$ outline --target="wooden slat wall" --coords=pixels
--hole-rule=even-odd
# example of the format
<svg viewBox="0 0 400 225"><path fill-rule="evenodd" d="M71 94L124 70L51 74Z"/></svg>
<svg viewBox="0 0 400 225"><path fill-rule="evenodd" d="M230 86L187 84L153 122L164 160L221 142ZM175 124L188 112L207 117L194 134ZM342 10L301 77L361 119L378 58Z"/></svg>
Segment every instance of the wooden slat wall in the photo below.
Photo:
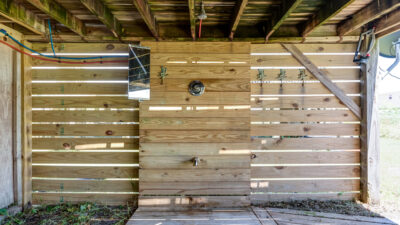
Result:
<svg viewBox="0 0 400 225"><path fill-rule="evenodd" d="M250 204L250 153L248 146L250 139L250 81L249 77L250 61L250 43L166 43L146 42L141 45L151 47L151 100L140 103L140 149L139 160L140 164L139 177L140 181L139 188L140 192L139 203L139 208L155 210L172 209L178 210L194 208L227 207L245 206ZM201 96L193 96L188 93L188 85L193 80L201 80L205 85L205 93ZM167 70L167 76L162 85L159 76L161 66L165 66ZM191 160L195 157L199 157L200 161L198 167L194 167Z"/></svg>
<svg viewBox="0 0 400 225"><path fill-rule="evenodd" d="M257 204L269 201L281 201L307 199L350 199L358 197L360 189L359 179L360 175L360 142L358 136L360 132L359 120L347 108L307 71L305 81L299 79L301 65L279 44L273 45L251 45L251 58L251 116L252 156L251 185L252 191L251 202ZM327 74L346 94L350 94L356 102L360 102L359 68L352 61L352 56L355 46L351 44L298 44L297 46L311 61L324 70ZM258 69L264 69L265 77L262 83L257 79ZM286 71L286 76L282 82L277 78L281 68Z"/></svg>
<svg viewBox="0 0 400 225"><path fill-rule="evenodd" d="M138 191L138 164L139 106L137 101L128 100L127 91L128 63L92 65L71 65L34 61L32 73L33 111L33 204L48 203L96 201L103 204L124 205L128 202L136 202ZM55 48L58 53L128 53L128 46L121 44L56 44ZM41 52L51 52L50 46L46 44L35 44L34 48ZM121 67L112 69L83 69L82 66L91 67ZM50 67L63 67L65 68L47 69ZM89 83L95 81L100 83ZM78 96L83 94L87 96Z"/></svg>

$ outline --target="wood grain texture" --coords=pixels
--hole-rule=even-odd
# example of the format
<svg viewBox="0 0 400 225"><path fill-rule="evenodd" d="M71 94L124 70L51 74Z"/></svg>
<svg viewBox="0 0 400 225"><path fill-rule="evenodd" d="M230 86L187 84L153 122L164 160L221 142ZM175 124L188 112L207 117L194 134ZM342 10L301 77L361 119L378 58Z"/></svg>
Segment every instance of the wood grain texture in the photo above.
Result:
<svg viewBox="0 0 400 225"><path fill-rule="evenodd" d="M116 150L133 150L138 149L138 139L126 138L33 138L32 143L33 149L56 150Z"/></svg>
<svg viewBox="0 0 400 225"><path fill-rule="evenodd" d="M206 92L250 92L250 86L248 78L246 79L206 79L202 78L200 80L206 88ZM194 79L172 79L168 77L164 79L163 83L162 85L159 78L152 79L150 80L151 92L187 92L189 85Z"/></svg>
<svg viewBox="0 0 400 225"><path fill-rule="evenodd" d="M359 69L322 69L320 70L324 71L328 78L332 79L333 80L359 80L360 78ZM264 69L265 76L264 81L278 81L279 79L280 70L278 69ZM285 80L292 81L300 81L299 77L300 71L297 69L287 69L286 72L286 76ZM257 77L258 73L259 73L257 69L251 69L250 72L251 80L254 81L258 80ZM308 71L306 70L304 71L306 75L305 80L316 81L317 79Z"/></svg>
<svg viewBox="0 0 400 225"><path fill-rule="evenodd" d="M256 56L251 56L251 65L255 67L256 66L271 67L277 67L282 66L280 67L297 66L304 66L290 55L277 55L272 57L270 56ZM353 56L349 55L308 55L307 57L311 62L317 66L358 66L352 62Z"/></svg>
<svg viewBox="0 0 400 225"><path fill-rule="evenodd" d="M130 100L125 97L118 96L114 97L110 96L106 97L83 97L32 97L32 103L34 108L41 108L45 106L49 108L135 108L139 105L138 101Z"/></svg>
<svg viewBox="0 0 400 225"><path fill-rule="evenodd" d="M249 68L245 67L238 67L234 65L228 65L216 67L195 67L191 65L166 65L168 75L165 81L172 79L182 78L183 79L248 79ZM160 72L161 71L160 66L150 66L150 77L154 79L159 78Z"/></svg>
<svg viewBox="0 0 400 225"><path fill-rule="evenodd" d="M254 150L347 150L360 149L360 139L356 138L281 138L253 138L251 145L251 149Z"/></svg>
<svg viewBox="0 0 400 225"><path fill-rule="evenodd" d="M222 66L233 65L229 62L241 62L234 65L238 67L249 67L250 59L248 54L217 54L213 53L203 54L195 54L179 53L181 54L173 53L158 53L156 54L152 54L150 59L152 65L158 65L156 66L176 64L176 62L187 62L185 63L180 63L183 65L188 65L202 67L207 67L214 66L218 67ZM196 63L201 60L204 63ZM217 61L219 63L213 63Z"/></svg>
<svg viewBox="0 0 400 225"><path fill-rule="evenodd" d="M250 155L250 147L249 143L195 143L197 144L189 143L145 143L141 142L140 145L140 156L146 157L147 156L155 156L153 157L162 156L200 156L207 155L205 156L229 154L230 155Z"/></svg>
<svg viewBox="0 0 400 225"><path fill-rule="evenodd" d="M331 152L326 152L256 152L252 153L252 158L251 163L254 164L333 164L360 163L360 151L349 151L345 152L339 151L335 152Z"/></svg>
<svg viewBox="0 0 400 225"><path fill-rule="evenodd" d="M66 194L68 193L32 193L33 200L33 204L52 204L64 202L68 202L72 204L84 203L88 201L104 205L113 205L118 206L120 205L133 204L138 198L131 194L118 194L120 193L112 194L106 194L76 193Z"/></svg>
<svg viewBox="0 0 400 225"><path fill-rule="evenodd" d="M127 81L128 79L127 74L127 70L99 70L101 69L93 70L76 70L72 71L67 69L59 69L55 70L32 70L32 80L47 80L70 81L78 81L101 80L105 80L109 81L114 80Z"/></svg>
<svg viewBox="0 0 400 225"><path fill-rule="evenodd" d="M32 115L33 121L38 122L139 122L139 111L74 111L58 111L60 110L54 111L38 111L34 110Z"/></svg>
<svg viewBox="0 0 400 225"><path fill-rule="evenodd" d="M61 163L59 164L68 163L76 163L99 164L133 164L139 162L138 157L138 152L33 152L32 156L34 163Z"/></svg>
<svg viewBox="0 0 400 225"><path fill-rule="evenodd" d="M167 130L140 130L140 143L147 143L149 142L154 143L172 143L176 142L191 143L241 143L246 142L250 139L250 135L248 130L242 131L228 131L224 130L220 131L215 131L211 130L205 131L201 131L193 130L189 131L181 130L183 131Z"/></svg>
<svg viewBox="0 0 400 225"><path fill-rule="evenodd" d="M262 193L271 192L325 192L337 192L360 191L360 179L346 179L340 180L334 179L336 180L287 180L255 181L251 181L251 186L252 192L264 192Z"/></svg>
<svg viewBox="0 0 400 225"><path fill-rule="evenodd" d="M276 136L274 135L282 136L295 136L318 135L331 135L335 136L344 135L355 135L355 136L360 134L360 124L271 124L259 125L255 124L251 126L251 136Z"/></svg>
<svg viewBox="0 0 400 225"><path fill-rule="evenodd" d="M306 200L328 201L329 200L354 200L359 198L359 194L357 193L343 193L340 192L336 193L331 193L327 194L325 193L308 194L310 193L304 194L267 194L251 195L251 200L252 204L262 204L266 202L276 201L280 201L287 202L299 200L299 201Z"/></svg>
<svg viewBox="0 0 400 225"><path fill-rule="evenodd" d="M261 85L257 83L251 83L251 91L252 95L300 95L319 94L317 95L328 94L332 94L332 92L321 83L306 83L303 85L300 83L283 83L282 85L279 83L273 83L265 84ZM345 96L349 98L346 94L360 94L360 84L357 82L352 83L332 83L343 92Z"/></svg>
<svg viewBox="0 0 400 225"><path fill-rule="evenodd" d="M121 95L127 94L128 84L114 84L82 83L58 83L54 84L50 83L32 83L32 93L35 94L114 94Z"/></svg>
<svg viewBox="0 0 400 225"><path fill-rule="evenodd" d="M328 122L359 121L359 120L354 114L347 110L278 110L265 110L263 111L259 110L251 111L251 117L252 121L260 121L283 122L319 122L323 121Z"/></svg>
<svg viewBox="0 0 400 225"><path fill-rule="evenodd" d="M34 191L50 191L54 192L57 191L62 192L60 191L73 192L131 192L138 191L138 181L115 180L111 181L107 180L50 180L43 180L33 179L32 183L34 187L32 187Z"/></svg>
<svg viewBox="0 0 400 225"><path fill-rule="evenodd" d="M151 92L151 98L152 98L151 102L143 102L140 104L149 105L147 104L158 105L173 105L180 104L184 105L189 104L199 104L204 105L202 104L211 105L209 104L244 105L249 104L250 93L246 92L206 92L200 97L198 96L194 96L187 92L186 93L182 92L168 92L164 93L160 92Z"/></svg>
<svg viewBox="0 0 400 225"><path fill-rule="evenodd" d="M132 167L108 167L100 166L96 167L74 166L73 167L67 166L58 166L33 166L33 177L41 177L64 178L138 178L138 168Z"/></svg>
<svg viewBox="0 0 400 225"><path fill-rule="evenodd" d="M360 166L326 166L320 165L322 166L278 166L256 167L252 167L251 172L251 178L262 178L266 179L271 178L333 178L352 178L360 176Z"/></svg>
<svg viewBox="0 0 400 225"><path fill-rule="evenodd" d="M151 54L158 53L193 53L202 54L200 53L207 54L211 53L226 54L248 54L250 51L250 46L251 48L250 42L196 42L194 45L193 42L148 42L144 41L140 43L144 46L151 47Z"/></svg>
<svg viewBox="0 0 400 225"><path fill-rule="evenodd" d="M278 108L292 108L296 109L301 108L346 108L346 106L338 99L334 96L298 96L293 97L289 96L283 96L281 97L252 97L251 106L254 107ZM360 103L360 97L351 97L356 103L358 106Z"/></svg>
<svg viewBox="0 0 400 225"><path fill-rule="evenodd" d="M326 53L324 54L331 53L354 53L354 49L356 48L356 44L348 44L344 43L336 44L326 44L320 43L318 44L294 44L299 50L305 53ZM287 53L287 50L280 44L252 44L251 47L251 53Z"/></svg>
<svg viewBox="0 0 400 225"><path fill-rule="evenodd" d="M140 118L140 128L146 130L199 130L197 131L206 130L228 130L232 131L237 130L250 130L250 125L249 120L244 119L239 117L240 118L178 118L180 117L172 118L153 117L151 118Z"/></svg>
<svg viewBox="0 0 400 225"><path fill-rule="evenodd" d="M95 125L91 124L84 124L80 125L76 124L71 125L67 124L34 124L33 127L32 134L35 136L136 136L139 134L138 125L135 124L131 125L122 125L118 124L106 125L99 124Z"/></svg>

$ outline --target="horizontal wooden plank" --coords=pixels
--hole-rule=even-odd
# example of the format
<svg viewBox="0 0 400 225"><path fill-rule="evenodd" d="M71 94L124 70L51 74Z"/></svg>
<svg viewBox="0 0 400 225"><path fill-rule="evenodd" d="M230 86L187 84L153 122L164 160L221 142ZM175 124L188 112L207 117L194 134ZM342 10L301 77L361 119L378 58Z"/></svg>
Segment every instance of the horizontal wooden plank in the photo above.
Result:
<svg viewBox="0 0 400 225"><path fill-rule="evenodd" d="M203 78L199 80L205 85L205 91L210 92L250 92L250 79L205 79ZM155 78L150 80L151 92L187 92L189 86L193 79L177 79L165 78L162 85L160 78Z"/></svg>
<svg viewBox="0 0 400 225"><path fill-rule="evenodd" d="M33 122L139 122L139 110L133 111L80 111L76 110L72 111L60 111L62 110L50 111L47 110L43 111L36 111L36 110L32 112L32 118Z"/></svg>
<svg viewBox="0 0 400 225"><path fill-rule="evenodd" d="M141 195L199 195L250 195L250 182L246 181L236 182L221 182L217 181L213 182L204 182L198 181L200 182L140 182L139 190Z"/></svg>
<svg viewBox="0 0 400 225"><path fill-rule="evenodd" d="M213 117L217 118L234 117L236 118L241 117L250 117L250 105L238 105L234 106L224 105L175 105L167 106L147 105L141 104L139 112L140 112L140 118L151 117L149 118L156 117L185 117L195 118L202 117Z"/></svg>
<svg viewBox="0 0 400 225"><path fill-rule="evenodd" d="M80 97L32 97L32 107L37 108L45 108L43 107L50 108L135 108L139 106L138 101L128 99L128 96L104 97L84 97L78 96Z"/></svg>
<svg viewBox="0 0 400 225"><path fill-rule="evenodd" d="M250 206L250 201L248 196L190 196L186 197L174 196L139 196L139 206L141 210L162 211L177 211L184 210L184 211L196 209L228 208L245 207Z"/></svg>
<svg viewBox="0 0 400 225"><path fill-rule="evenodd" d="M250 181L250 169L140 169L139 172L140 181L147 182L196 182L200 181L205 182L211 181L216 181L220 182L225 181Z"/></svg>
<svg viewBox="0 0 400 225"><path fill-rule="evenodd" d="M354 53L356 46L355 44L345 44L339 43L341 44L294 44L295 46L305 53ZM284 48L279 44L252 44L251 47L251 53L287 53L287 50Z"/></svg>
<svg viewBox="0 0 400 225"><path fill-rule="evenodd" d="M169 79L190 79L194 80L205 79L250 79L249 75L250 71L248 67L240 67L227 65L216 67L200 67L186 66L182 65L167 65L167 78L164 80L166 81ZM150 78L159 78L161 69L161 66L150 66Z"/></svg>
<svg viewBox="0 0 400 225"><path fill-rule="evenodd" d="M216 53L220 53L233 54L244 53L242 54L250 53L250 42L195 42L197 43L189 42L161 42L163 43L155 42L150 42L146 41L141 43L142 46L150 47L152 53L211 53L209 52Z"/></svg>
<svg viewBox="0 0 400 225"><path fill-rule="evenodd" d="M251 188L252 192L259 192L263 193L268 192L284 192L288 193L293 192L338 192L360 191L360 179L346 179L340 180L334 179L336 180L284 180L262 181L251 181Z"/></svg>
<svg viewBox="0 0 400 225"><path fill-rule="evenodd" d="M261 124L252 124L251 129L251 136L295 136L318 135L360 135L360 124Z"/></svg>
<svg viewBox="0 0 400 225"><path fill-rule="evenodd" d="M333 96L309 96L301 97L303 96L295 97L289 97L283 96L285 97L252 97L251 104L252 107L280 108L347 108L337 97ZM360 97L351 97L359 106L360 103Z"/></svg>
<svg viewBox="0 0 400 225"><path fill-rule="evenodd" d="M140 118L140 129L145 130L207 130L250 130L250 118L235 118L231 117L225 118L172 118L164 118L157 117L153 118Z"/></svg>
<svg viewBox="0 0 400 225"><path fill-rule="evenodd" d="M126 138L32 138L32 148L35 149L61 150L100 150L104 149L111 150L126 150L124 149L132 150L136 150L139 146L138 139Z"/></svg>
<svg viewBox="0 0 400 225"><path fill-rule="evenodd" d="M100 166L96 167L74 166L75 167L69 166L64 166L58 165L60 166L32 166L32 177L70 178L138 178L138 168L134 167L119 167L121 166L108 167Z"/></svg>
<svg viewBox="0 0 400 225"><path fill-rule="evenodd" d="M325 72L328 77L329 78L333 80L359 80L360 78L360 70L358 69L320 69ZM278 81L279 73L280 75L280 70L278 69L264 69L264 74L265 76L263 80L266 81ZM286 75L285 80L300 81L302 80L299 77L300 71L297 69L287 69L286 71L285 69ZM250 70L250 76L251 80L258 80L258 76L259 72L257 69L254 69ZM317 80L308 70L304 70L306 76L304 80L308 81L309 80L313 81Z"/></svg>
<svg viewBox="0 0 400 225"><path fill-rule="evenodd" d="M360 166L266 166L264 167L252 167L251 172L251 178L255 179L266 178L264 179L273 178L334 178L352 178L360 176Z"/></svg>
<svg viewBox="0 0 400 225"><path fill-rule="evenodd" d="M189 143L140 143L140 156L145 156L182 155L196 156L211 155L224 155L228 154L243 155L250 155L250 147L249 143L195 143L197 144Z"/></svg>
<svg viewBox="0 0 400 225"><path fill-rule="evenodd" d="M80 43L54 43L54 46L56 53L128 53L130 47L126 44L108 43L85 43L84 46ZM47 43L33 43L32 48L37 51L42 52L52 53L52 47ZM76 57L82 57L81 55Z"/></svg>
<svg viewBox="0 0 400 225"><path fill-rule="evenodd" d="M351 111L345 110L262 110L264 111L258 110L252 110L251 113L251 121L278 122L318 122L322 121L329 122L357 121L359 120Z"/></svg>
<svg viewBox="0 0 400 225"><path fill-rule="evenodd" d="M360 151L339 151L335 152L325 151L320 152L256 152L252 153L252 158L251 163L254 164L322 164L326 163L331 164L354 163L360 163Z"/></svg>
<svg viewBox="0 0 400 225"><path fill-rule="evenodd" d="M264 83L261 87L258 83L251 83L251 93L254 95L284 95L290 94L294 95L317 94L332 94L332 92L327 89L323 84L319 83L306 83L303 85L300 83L283 83L282 85L278 83L272 83L268 84ZM356 94L360 93L360 83L356 82L352 83L336 83L336 85L346 93L349 94Z"/></svg>
<svg viewBox="0 0 400 225"><path fill-rule="evenodd" d="M60 69L55 70L32 70L32 80L42 80L75 81L95 81L95 80L99 81L103 80L112 81L123 81L128 80L128 70L99 70L101 69L93 70L82 70Z"/></svg>
<svg viewBox="0 0 400 225"><path fill-rule="evenodd" d="M135 124L127 124L129 125L124 124L120 125L120 124L105 125L101 124L77 124L73 125L65 124L34 124L32 130L32 135L37 136L137 136L139 133L139 125Z"/></svg>
<svg viewBox="0 0 400 225"><path fill-rule="evenodd" d="M56 191L61 192L59 191L70 192L138 192L139 181L115 180L55 180L43 180L33 179L32 182L33 187L33 191L50 191L54 192Z"/></svg>
<svg viewBox="0 0 400 225"><path fill-rule="evenodd" d="M128 94L128 84L120 83L111 83L113 84L107 83L32 83L32 93L35 94L120 94L118 95L124 94Z"/></svg>
<svg viewBox="0 0 400 225"><path fill-rule="evenodd" d="M214 104L222 104L231 105L229 104L238 105L244 105L249 104L250 96L250 92L207 92L206 90L202 96L194 96L187 92L169 92L165 93L161 92L151 92L151 101L141 102L141 104L149 105L149 104L153 105L157 104L161 105L192 104L205 104L209 105Z"/></svg>
<svg viewBox="0 0 400 225"><path fill-rule="evenodd" d="M217 67L223 66L227 66L227 65L239 67L245 67L249 68L250 64L250 54L214 54L206 53L202 54L176 53L157 53L155 54L151 54L150 59L152 65L164 66L173 65L177 65L177 62L182 65L187 65L200 67L219 66ZM183 61L185 63L179 63ZM200 61L202 63L196 63Z"/></svg>
<svg viewBox="0 0 400 225"><path fill-rule="evenodd" d="M213 169L224 168L222 169L231 168L250 168L250 154L246 155L231 155L209 156L198 156L199 162L197 166L193 166L193 160L194 156L140 156L139 160L140 168L147 169ZM195 152L192 153L195 155Z"/></svg>
<svg viewBox="0 0 400 225"><path fill-rule="evenodd" d="M295 58L290 55L287 56L285 55L268 56L264 55L251 56L251 67L275 67L304 66L298 62ZM317 66L358 66L353 61L353 56L351 55L307 55L311 62L312 62Z"/></svg>
<svg viewBox="0 0 400 225"><path fill-rule="evenodd" d="M137 164L139 160L138 153L136 152L76 152L32 152L32 162L35 163L76 163L99 164Z"/></svg>
<svg viewBox="0 0 400 225"><path fill-rule="evenodd" d="M86 194L81 193L77 194L73 193L32 193L33 202L31 203L36 204L45 205L52 204L69 203L73 204L89 202L106 205L122 205L126 206L128 204L133 205L137 200L137 195L129 194L98 194L84 193Z"/></svg>
<svg viewBox="0 0 400 225"><path fill-rule="evenodd" d="M264 204L268 202L277 201L282 201L287 202L299 200L315 200L319 201L338 200L352 200L359 199L359 194L357 193L343 193L339 192L340 193L323 193L317 194L319 193L311 194L255 194L250 196L252 204L257 205Z"/></svg>
<svg viewBox="0 0 400 225"><path fill-rule="evenodd" d="M360 149L360 138L281 138L256 138L252 140L251 149L256 150L345 150Z"/></svg>
<svg viewBox="0 0 400 225"><path fill-rule="evenodd" d="M211 143L216 143L220 142L233 143L248 142L250 139L250 135L248 131L211 131L213 130L205 131L186 131L164 130L140 130L140 142L146 143L147 142L159 143L164 142L170 143L176 142Z"/></svg>

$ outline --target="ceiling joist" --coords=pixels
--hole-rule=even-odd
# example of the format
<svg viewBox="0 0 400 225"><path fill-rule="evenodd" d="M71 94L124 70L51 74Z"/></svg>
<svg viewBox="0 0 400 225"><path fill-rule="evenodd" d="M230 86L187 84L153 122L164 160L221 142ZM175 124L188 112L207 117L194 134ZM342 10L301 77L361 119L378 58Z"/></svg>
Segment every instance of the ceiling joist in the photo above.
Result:
<svg viewBox="0 0 400 225"><path fill-rule="evenodd" d="M159 36L158 28L155 17L154 16L151 11L150 7L145 0L133 0L135 6L139 12L153 36L158 40Z"/></svg>
<svg viewBox="0 0 400 225"><path fill-rule="evenodd" d="M98 0L80 0L83 5L92 13L97 16L97 17L103 24L107 26L116 38L121 38L123 34L123 29L120 23L115 17L112 13L111 11L102 1Z"/></svg>
<svg viewBox="0 0 400 225"><path fill-rule="evenodd" d="M27 1L55 20L62 24L68 28L72 31L76 33L81 37L85 36L86 32L85 31L85 27L82 21L72 14L60 4L54 0L48 0L44 1L40 0L25 0Z"/></svg>
<svg viewBox="0 0 400 225"><path fill-rule="evenodd" d="M269 26L269 30L267 30L267 34L265 39L267 43L268 40L271 36L283 23L287 17L289 17L292 12L301 4L303 0L289 0L287 1L283 1L281 9L281 13L274 16L271 21L271 25Z"/></svg>
<svg viewBox="0 0 400 225"><path fill-rule="evenodd" d="M10 20L22 26L35 33L35 34L42 35L42 36L46 34L46 29L44 20L40 19L32 12L24 7L24 6L13 1L0 1L0 15L1 15Z"/></svg>
<svg viewBox="0 0 400 225"><path fill-rule="evenodd" d="M317 28L319 27L328 21L339 13L345 8L355 1L356 0L329 0L317 13L312 19L307 21L304 27L302 32L302 36L305 37L307 36Z"/></svg>
<svg viewBox="0 0 400 225"><path fill-rule="evenodd" d="M396 10L382 17L374 24L376 27L376 31L377 37L381 37L397 31L400 30L400 10Z"/></svg>
<svg viewBox="0 0 400 225"><path fill-rule="evenodd" d="M400 6L400 0L381 0L379 1L374 1L364 8L353 15L353 17L345 21L337 27L337 32L339 36L344 36L370 22L394 10Z"/></svg>
<svg viewBox="0 0 400 225"><path fill-rule="evenodd" d="M195 0L188 0L188 4L190 20L190 27L192 39L195 40L196 38L196 24L195 7Z"/></svg>
<svg viewBox="0 0 400 225"><path fill-rule="evenodd" d="M236 4L234 13L233 18L231 24L230 34L229 36L230 40L233 40L234 35L238 25L239 25L240 19L243 13L246 6L247 6L248 0L238 0Z"/></svg>

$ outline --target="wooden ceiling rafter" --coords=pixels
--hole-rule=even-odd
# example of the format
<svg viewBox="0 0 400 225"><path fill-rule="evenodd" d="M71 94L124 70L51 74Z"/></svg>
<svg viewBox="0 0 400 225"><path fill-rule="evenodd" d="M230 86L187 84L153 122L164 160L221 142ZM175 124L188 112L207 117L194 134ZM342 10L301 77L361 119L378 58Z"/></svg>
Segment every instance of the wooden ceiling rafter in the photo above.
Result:
<svg viewBox="0 0 400 225"><path fill-rule="evenodd" d="M123 35L123 29L121 24L115 17L112 12L102 1L98 0L80 0L81 3L93 14L111 31L116 38L120 39Z"/></svg>
<svg viewBox="0 0 400 225"><path fill-rule="evenodd" d="M196 24L195 7L195 0L188 0L189 15L190 19L190 25L191 35L193 40L196 40Z"/></svg>
<svg viewBox="0 0 400 225"><path fill-rule="evenodd" d="M36 34L43 36L46 34L46 28L44 20L39 18L30 10L25 7L21 4L17 3L14 1L0 1L0 15L11 21L20 25Z"/></svg>
<svg viewBox="0 0 400 225"><path fill-rule="evenodd" d="M48 0L44 1L38 0L25 0L46 14L53 19L62 24L83 38L86 34L86 30L83 22L65 8L60 4L54 0Z"/></svg>
<svg viewBox="0 0 400 225"><path fill-rule="evenodd" d="M271 23L269 27L269 30L267 30L266 34L265 42L268 42L269 39L274 32L279 29L279 28L283 23L290 15L303 1L304 0L287 0L289 1L284 1L283 0L280 14L275 14L271 20Z"/></svg>
<svg viewBox="0 0 400 225"><path fill-rule="evenodd" d="M312 19L307 21L304 26L303 31L302 29L301 35L304 37L308 36L311 33L317 28L319 27L328 21L339 13L348 6L356 0L330 0L324 5L323 5L321 9L314 15Z"/></svg>
<svg viewBox="0 0 400 225"><path fill-rule="evenodd" d="M230 40L233 40L235 32L239 24L241 18L248 3L248 0L237 0L237 1L231 24L231 27L229 37Z"/></svg>
<svg viewBox="0 0 400 225"><path fill-rule="evenodd" d="M139 12L139 13L146 24L148 28L154 37L155 37L158 41L159 37L158 25L154 16L151 11L151 9L146 0L133 0L135 6Z"/></svg>
<svg viewBox="0 0 400 225"><path fill-rule="evenodd" d="M344 36L370 22L400 7L400 0L382 0L378 1L374 1L367 6L355 13L352 18L346 20L340 24L337 28L337 32L339 36Z"/></svg>
<svg viewBox="0 0 400 225"><path fill-rule="evenodd" d="M400 30L400 10L396 10L382 17L375 22L374 21L374 25L376 26L376 33L378 38Z"/></svg>

